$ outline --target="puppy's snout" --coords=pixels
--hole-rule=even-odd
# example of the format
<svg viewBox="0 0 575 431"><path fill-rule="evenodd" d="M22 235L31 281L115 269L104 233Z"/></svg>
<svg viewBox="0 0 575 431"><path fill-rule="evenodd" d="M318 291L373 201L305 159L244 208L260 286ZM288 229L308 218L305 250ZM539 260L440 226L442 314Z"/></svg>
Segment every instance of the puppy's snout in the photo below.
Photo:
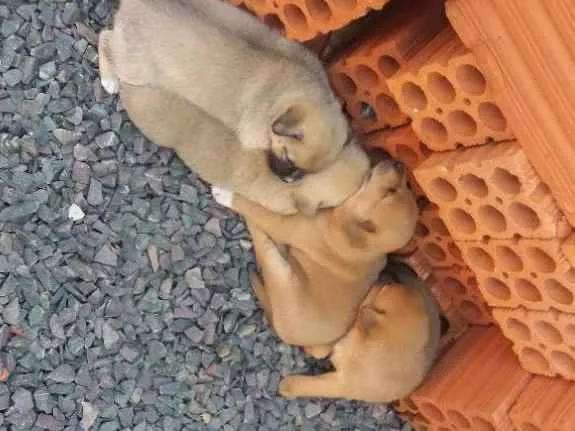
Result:
<svg viewBox="0 0 575 431"><path fill-rule="evenodd" d="M269 151L267 157L268 166L273 174L275 175L284 182L288 183L292 183L301 180L305 176L306 172L298 167L292 162L288 159L278 158L273 152Z"/></svg>

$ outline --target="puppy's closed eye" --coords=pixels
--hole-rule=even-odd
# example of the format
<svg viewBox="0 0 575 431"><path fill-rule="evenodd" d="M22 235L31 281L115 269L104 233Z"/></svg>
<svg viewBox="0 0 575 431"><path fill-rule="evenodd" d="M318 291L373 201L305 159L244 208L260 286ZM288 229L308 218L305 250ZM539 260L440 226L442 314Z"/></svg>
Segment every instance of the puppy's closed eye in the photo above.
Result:
<svg viewBox="0 0 575 431"><path fill-rule="evenodd" d="M267 156L268 166L273 174L275 175L283 181L287 183L291 183L302 179L306 173L304 170L299 168L288 158L287 153L284 148L283 158L278 158L272 151L268 151Z"/></svg>

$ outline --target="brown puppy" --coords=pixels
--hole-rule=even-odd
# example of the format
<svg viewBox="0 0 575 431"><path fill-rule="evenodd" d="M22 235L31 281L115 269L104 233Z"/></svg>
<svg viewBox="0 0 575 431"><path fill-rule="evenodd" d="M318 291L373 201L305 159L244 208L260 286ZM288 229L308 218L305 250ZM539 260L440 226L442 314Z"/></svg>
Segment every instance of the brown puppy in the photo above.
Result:
<svg viewBox="0 0 575 431"><path fill-rule="evenodd" d="M101 32L98 46L102 86L109 92L116 93L121 82L132 85L159 87L181 96L221 122L238 136L243 148L270 152L270 169L285 182L297 181L306 174L323 170L333 162L350 136L350 128L339 103L332 92L327 76L318 59L304 47L284 39L248 13L223 1L204 0L123 0L114 19L114 29Z"/></svg>
<svg viewBox="0 0 575 431"><path fill-rule="evenodd" d="M247 150L242 147L236 135L202 110L173 94L157 88L126 85L122 83L120 87L120 98L131 119L146 136L158 145L174 149L185 164L204 180L212 184L232 190L272 211L284 214L293 214L299 212L306 215L314 215L318 208L336 206L358 190L369 170L369 161L363 150L355 142L351 142L340 152L332 165L317 173L308 175L297 183L289 184L282 181L269 170L265 152Z"/></svg>
<svg viewBox="0 0 575 431"><path fill-rule="evenodd" d="M288 398L311 397L345 398L371 402L386 403L402 398L412 392L423 380L433 363L438 351L441 330L439 308L426 286L411 272L400 268L394 273L396 281L386 285L376 284L361 305L354 324L347 334L333 345L309 346L306 351L317 358L329 357L336 370L317 376L294 375L285 378L280 382L279 393Z"/></svg>
<svg viewBox="0 0 575 431"><path fill-rule="evenodd" d="M387 254L404 246L413 235L418 211L414 197L408 189L404 166L388 160L380 163L372 169L370 177L359 190L338 207L321 211L313 218L298 216L282 216L271 212L235 194L216 188L211 190L218 202L235 210L245 217L249 223L266 234L253 231L253 243L263 280L256 276L252 278L254 291L264 306L268 318L282 340L293 345L309 345L330 343L341 337L353 323L359 306L371 285L385 265ZM283 254L275 244L288 247Z"/></svg>

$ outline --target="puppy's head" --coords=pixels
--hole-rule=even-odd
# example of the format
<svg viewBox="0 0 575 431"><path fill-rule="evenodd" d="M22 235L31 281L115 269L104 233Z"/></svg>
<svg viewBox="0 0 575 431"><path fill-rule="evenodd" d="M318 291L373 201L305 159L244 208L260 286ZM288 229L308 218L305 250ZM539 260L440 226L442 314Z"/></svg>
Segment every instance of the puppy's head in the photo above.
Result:
<svg viewBox="0 0 575 431"><path fill-rule="evenodd" d="M321 171L308 175L298 183L293 194L295 205L300 213L307 215L314 215L319 208L327 208L339 205L359 190L369 172L369 161L363 149L357 143L353 142L344 147L333 163Z"/></svg>
<svg viewBox="0 0 575 431"><path fill-rule="evenodd" d="M429 328L430 320L423 298L413 289L400 283L392 283L384 286L380 285L373 287L379 291L362 305L358 318L358 324L365 336L378 338L378 332L383 331L393 338L395 333L399 339L407 334L413 341L420 339L416 344L425 344L429 335Z"/></svg>
<svg viewBox="0 0 575 431"><path fill-rule="evenodd" d="M291 104L287 108L280 110L280 114L272 120L271 129L271 143L268 153L268 166L273 173L287 183L298 181L310 173L318 172L333 163L339 153L351 136L351 130L339 104L334 99L329 101L313 103L304 102Z"/></svg>
<svg viewBox="0 0 575 431"><path fill-rule="evenodd" d="M364 249L377 255L389 253L399 249L408 243L414 232L418 213L416 201L408 186L406 168L400 163L389 159L378 163L372 168L369 178L355 195L348 199L343 205L346 216L342 226L352 248Z"/></svg>

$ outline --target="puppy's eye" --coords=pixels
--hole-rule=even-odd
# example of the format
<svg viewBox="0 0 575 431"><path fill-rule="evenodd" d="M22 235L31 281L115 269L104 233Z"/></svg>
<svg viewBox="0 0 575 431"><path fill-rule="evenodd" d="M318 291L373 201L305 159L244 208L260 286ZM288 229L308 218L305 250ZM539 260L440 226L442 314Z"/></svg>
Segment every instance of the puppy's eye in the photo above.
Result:
<svg viewBox="0 0 575 431"><path fill-rule="evenodd" d="M302 179L306 175L306 171L297 167L289 158L285 149L283 150L281 158L277 158L272 152L268 152L268 165L270 169L278 178L287 183L292 183Z"/></svg>

